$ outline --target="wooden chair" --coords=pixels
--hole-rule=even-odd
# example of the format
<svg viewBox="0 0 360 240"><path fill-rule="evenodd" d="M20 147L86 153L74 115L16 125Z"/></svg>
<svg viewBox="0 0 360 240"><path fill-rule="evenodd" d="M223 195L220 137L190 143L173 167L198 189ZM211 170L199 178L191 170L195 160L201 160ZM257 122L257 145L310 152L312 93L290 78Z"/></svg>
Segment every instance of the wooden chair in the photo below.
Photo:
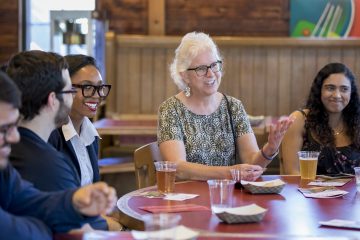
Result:
<svg viewBox="0 0 360 240"><path fill-rule="evenodd" d="M153 142L143 146L139 148L134 151L134 160L135 170L136 184L138 189L157 184L156 183L156 174L155 169L154 162L158 161L162 161L162 159L157 142Z"/></svg>

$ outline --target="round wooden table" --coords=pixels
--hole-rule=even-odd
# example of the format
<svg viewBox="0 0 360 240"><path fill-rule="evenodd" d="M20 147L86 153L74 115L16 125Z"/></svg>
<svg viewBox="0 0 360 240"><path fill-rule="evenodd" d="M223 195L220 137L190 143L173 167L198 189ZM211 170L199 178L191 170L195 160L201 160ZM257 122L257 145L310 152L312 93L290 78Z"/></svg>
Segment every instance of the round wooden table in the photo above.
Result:
<svg viewBox="0 0 360 240"><path fill-rule="evenodd" d="M348 194L338 198L324 199L305 198L302 193L298 192L298 187L307 187L308 181L302 181L299 176L263 176L261 180L268 180L280 178L287 183L285 187L280 194L263 194L255 195L243 190L234 189L234 206L241 206L254 203L268 210L262 221L257 223L233 224L227 224L220 221L217 216L208 211L181 212L182 219L180 223L181 224L191 228L207 232L245 234L249 234L261 238L272 238L275 236L287 238L290 237L336 236L360 237L360 231L348 229L324 227L319 225L319 221L327 221L333 219L360 220L360 194L357 194L354 179L349 182L340 188L349 192ZM141 220L141 215L149 213L138 208L141 206L160 205L174 205L187 203L191 203L210 207L208 186L206 182L200 181L176 182L175 192L180 193L185 193L200 194L196 198L179 202L180 201L170 201L157 198L146 198L138 195L143 192L156 190L156 186L140 189L125 195L119 199L117 205L121 213L120 220L122 223L132 229L143 230L143 224Z"/></svg>

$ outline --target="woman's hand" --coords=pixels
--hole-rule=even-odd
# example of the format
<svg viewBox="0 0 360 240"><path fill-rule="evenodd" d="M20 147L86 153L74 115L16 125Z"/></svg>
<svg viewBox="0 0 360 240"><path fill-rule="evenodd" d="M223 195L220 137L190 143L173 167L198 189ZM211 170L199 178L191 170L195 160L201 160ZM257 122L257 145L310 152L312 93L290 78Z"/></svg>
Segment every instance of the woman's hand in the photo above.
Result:
<svg viewBox="0 0 360 240"><path fill-rule="evenodd" d="M276 124L274 124L270 125L270 131L269 133L267 146L266 151L264 148L264 153L268 156L270 156L274 154L279 148L282 140L286 132L291 125L294 121L295 119L291 117L282 117L282 118L278 120Z"/></svg>
<svg viewBox="0 0 360 240"><path fill-rule="evenodd" d="M239 164L231 167L233 168L237 168L241 170L241 180L252 181L254 181L261 176L264 171L264 170L261 166L257 165L243 164Z"/></svg>

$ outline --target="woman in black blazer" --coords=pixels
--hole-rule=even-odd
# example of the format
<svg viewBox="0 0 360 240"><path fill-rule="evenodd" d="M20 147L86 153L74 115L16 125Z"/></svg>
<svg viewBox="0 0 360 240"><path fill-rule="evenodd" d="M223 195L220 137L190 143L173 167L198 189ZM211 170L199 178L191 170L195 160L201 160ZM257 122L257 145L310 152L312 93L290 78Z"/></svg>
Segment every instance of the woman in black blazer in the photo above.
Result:
<svg viewBox="0 0 360 240"><path fill-rule="evenodd" d="M100 73L94 58L89 56L79 54L77 55L69 55L65 57L69 65L69 72L71 79L73 88L77 89L77 93L74 95L73 104L71 109L69 123L55 130L51 135L48 142L53 145L58 150L66 154L74 164L81 180L81 186L87 185L99 181L98 152L98 145L99 135L89 118L93 118L96 114L97 110L101 103L108 95L111 89L111 85L104 84ZM110 230L119 230L121 226L109 217L103 216L106 220Z"/></svg>

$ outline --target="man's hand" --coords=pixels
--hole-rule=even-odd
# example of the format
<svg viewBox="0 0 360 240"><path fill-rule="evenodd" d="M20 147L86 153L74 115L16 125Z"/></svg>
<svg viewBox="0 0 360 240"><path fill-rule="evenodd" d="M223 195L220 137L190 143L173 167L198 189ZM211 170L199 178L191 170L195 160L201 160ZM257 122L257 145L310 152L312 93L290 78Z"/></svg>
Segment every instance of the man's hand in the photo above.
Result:
<svg viewBox="0 0 360 240"><path fill-rule="evenodd" d="M74 194L72 200L73 205L76 210L80 213L86 216L97 216L97 215L110 213L115 205L117 198L115 189L109 186L103 182L99 182L94 184L88 185L78 189Z"/></svg>

